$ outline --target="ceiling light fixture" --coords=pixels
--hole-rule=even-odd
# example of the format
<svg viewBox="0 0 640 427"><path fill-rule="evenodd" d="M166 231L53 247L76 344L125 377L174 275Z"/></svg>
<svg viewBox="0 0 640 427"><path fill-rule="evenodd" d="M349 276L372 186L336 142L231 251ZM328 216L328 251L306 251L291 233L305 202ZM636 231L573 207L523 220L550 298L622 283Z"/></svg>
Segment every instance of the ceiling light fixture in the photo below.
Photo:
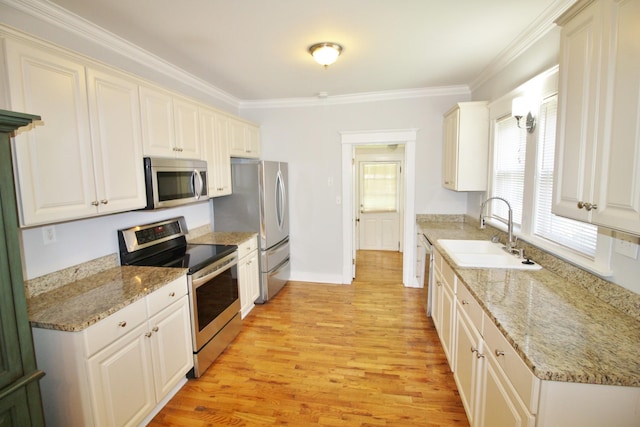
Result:
<svg viewBox="0 0 640 427"><path fill-rule="evenodd" d="M308 49L309 53L311 54L318 63L327 67L335 62L341 53L343 48L339 44L330 42L323 42L312 45Z"/></svg>

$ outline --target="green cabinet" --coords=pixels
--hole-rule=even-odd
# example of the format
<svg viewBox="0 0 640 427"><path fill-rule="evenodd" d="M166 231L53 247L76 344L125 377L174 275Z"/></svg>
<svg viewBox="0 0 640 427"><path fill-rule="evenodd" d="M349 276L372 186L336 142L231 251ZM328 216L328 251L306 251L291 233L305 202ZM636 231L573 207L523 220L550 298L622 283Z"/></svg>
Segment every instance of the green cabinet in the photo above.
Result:
<svg viewBox="0 0 640 427"><path fill-rule="evenodd" d="M15 130L30 124L40 117L0 110L0 296L0 372L0 427L9 426L39 426L44 425L40 392L38 380L45 374L41 371L37 370L31 330L27 314L27 309L22 272L16 201L12 169L10 138Z"/></svg>

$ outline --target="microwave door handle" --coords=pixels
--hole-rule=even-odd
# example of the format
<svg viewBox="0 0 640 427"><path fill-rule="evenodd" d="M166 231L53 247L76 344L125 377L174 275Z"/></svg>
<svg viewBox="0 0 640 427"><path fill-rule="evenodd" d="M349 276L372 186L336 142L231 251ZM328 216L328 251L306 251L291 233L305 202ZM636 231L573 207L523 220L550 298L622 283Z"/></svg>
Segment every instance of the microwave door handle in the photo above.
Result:
<svg viewBox="0 0 640 427"><path fill-rule="evenodd" d="M200 198L202 194L203 185L203 181L199 171L195 170L192 173L192 190L194 195L196 199Z"/></svg>

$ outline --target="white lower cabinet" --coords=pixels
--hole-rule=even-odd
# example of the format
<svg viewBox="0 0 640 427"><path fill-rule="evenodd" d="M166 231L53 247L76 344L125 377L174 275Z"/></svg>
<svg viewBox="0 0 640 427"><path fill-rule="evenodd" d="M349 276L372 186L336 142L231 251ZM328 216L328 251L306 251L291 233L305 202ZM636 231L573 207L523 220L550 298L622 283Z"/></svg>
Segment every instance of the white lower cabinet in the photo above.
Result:
<svg viewBox="0 0 640 427"><path fill-rule="evenodd" d="M455 371L455 361L452 353L453 345L455 338L455 297L457 285L457 281L455 275L449 265L441 261L441 255L436 251L434 263L435 267L435 285L433 288L434 294L432 300L432 317L443 346L444 351L452 371Z"/></svg>
<svg viewBox="0 0 640 427"><path fill-rule="evenodd" d="M179 385L193 365L187 282L184 276L80 332L70 332L33 328L38 365L47 373L47 380L42 389L45 420L49 426L137 426Z"/></svg>
<svg viewBox="0 0 640 427"><path fill-rule="evenodd" d="M248 313L252 310L255 305L255 301L260 297L260 271L257 247L257 238L253 237L238 246L238 254L239 258L238 265L238 283L240 295L241 311L241 317L244 319Z"/></svg>

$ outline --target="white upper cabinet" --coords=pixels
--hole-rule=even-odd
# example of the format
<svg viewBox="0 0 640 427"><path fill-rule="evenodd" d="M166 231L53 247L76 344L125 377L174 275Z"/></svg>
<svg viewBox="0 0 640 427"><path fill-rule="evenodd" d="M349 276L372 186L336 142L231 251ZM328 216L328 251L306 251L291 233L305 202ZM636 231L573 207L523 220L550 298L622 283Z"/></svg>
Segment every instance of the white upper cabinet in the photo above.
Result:
<svg viewBox="0 0 640 427"><path fill-rule="evenodd" d="M260 147L259 128L251 124L229 117L228 127L229 147L231 157L252 158L260 158Z"/></svg>
<svg viewBox="0 0 640 427"><path fill-rule="evenodd" d="M557 214L634 234L640 234L640 47L638 43L637 24L640 20L640 3L636 0L592 0L579 2L557 21L562 26L560 68L559 116L556 155L556 175L553 212Z"/></svg>
<svg viewBox="0 0 640 427"><path fill-rule="evenodd" d="M459 191L485 191L487 183L487 166L489 134L488 130L489 122L487 102L463 102L457 104L444 115L443 141L443 186L448 189Z"/></svg>
<svg viewBox="0 0 640 427"><path fill-rule="evenodd" d="M227 134L227 120L226 116L219 114L209 108L200 107L200 135L203 147L204 156L207 162L208 170L208 193L210 197L216 197L231 194L231 173L230 158Z"/></svg>
<svg viewBox="0 0 640 427"><path fill-rule="evenodd" d="M91 69L87 69L89 106L96 181L100 214L143 208L146 204L140 123L140 113L137 83L123 76L119 76L112 71L108 73Z"/></svg>
<svg viewBox="0 0 640 427"><path fill-rule="evenodd" d="M140 93L143 146L144 156L171 157L194 159L204 159L199 138L199 131L198 104L177 96L160 88L149 86L140 86Z"/></svg>
<svg viewBox="0 0 640 427"><path fill-rule="evenodd" d="M144 206L144 196L142 188L142 164L139 129L137 125L139 114L135 85L119 77L107 78L104 74L86 69L84 65L65 55L12 40L6 40L5 50L11 109L39 114L43 120L33 131L18 135L14 141L15 167L21 225L29 226L134 209Z"/></svg>

